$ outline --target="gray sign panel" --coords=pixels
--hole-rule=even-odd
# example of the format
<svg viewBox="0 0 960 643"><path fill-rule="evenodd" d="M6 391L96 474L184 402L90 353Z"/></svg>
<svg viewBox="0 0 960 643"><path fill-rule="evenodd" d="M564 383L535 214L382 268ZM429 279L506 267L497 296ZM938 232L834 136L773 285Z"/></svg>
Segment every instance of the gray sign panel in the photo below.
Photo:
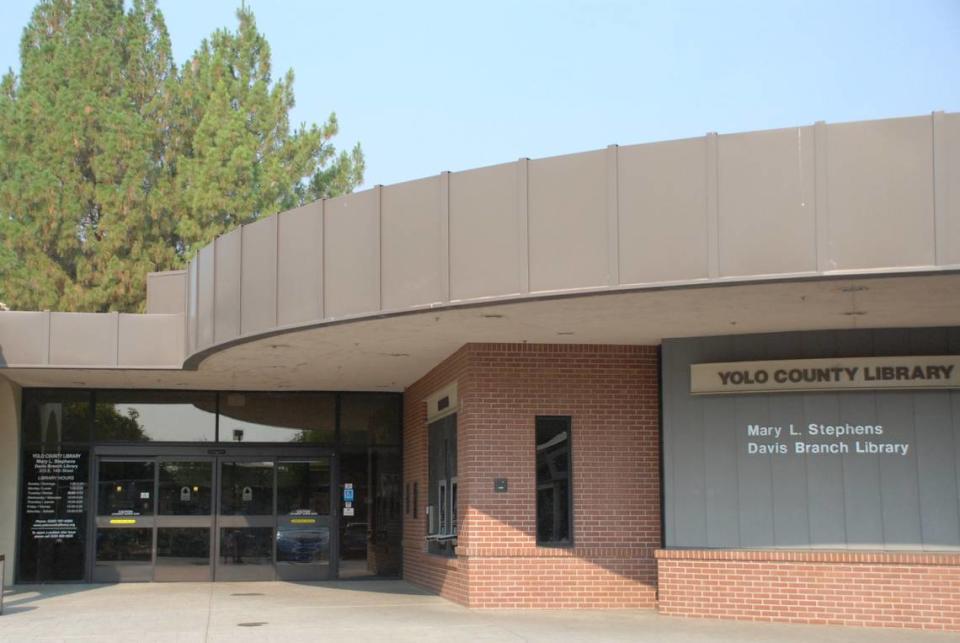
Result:
<svg viewBox="0 0 960 643"><path fill-rule="evenodd" d="M917 550L960 550L960 390L896 390L756 391L730 392L724 396L691 394L691 367L697 364L762 363L775 369L797 360L856 361L860 368L873 365L878 356L894 367L908 361L921 366L954 364L960 352L960 328L837 331L668 340L663 345L665 545L675 547L746 547Z"/></svg>

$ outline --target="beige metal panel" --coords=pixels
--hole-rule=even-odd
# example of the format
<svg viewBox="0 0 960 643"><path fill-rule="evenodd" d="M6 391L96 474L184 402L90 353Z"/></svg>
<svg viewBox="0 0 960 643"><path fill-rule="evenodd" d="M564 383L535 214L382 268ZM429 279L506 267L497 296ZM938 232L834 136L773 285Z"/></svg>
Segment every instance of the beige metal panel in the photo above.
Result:
<svg viewBox="0 0 960 643"><path fill-rule="evenodd" d="M275 327L277 323L277 230L278 220L277 216L271 216L242 227L241 309L241 334L248 334Z"/></svg>
<svg viewBox="0 0 960 643"><path fill-rule="evenodd" d="M184 319L182 314L119 314L118 366L139 368L152 367L180 367L185 356L184 349Z"/></svg>
<svg viewBox="0 0 960 643"><path fill-rule="evenodd" d="M147 291L146 314L175 314L184 312L186 300L187 272L182 270L154 272L147 274Z"/></svg>
<svg viewBox="0 0 960 643"><path fill-rule="evenodd" d="M380 307L380 252L379 189L374 189L326 200L324 207L324 311L327 318L378 311Z"/></svg>
<svg viewBox="0 0 960 643"><path fill-rule="evenodd" d="M531 291L547 291L606 285L607 257L606 197L607 193L606 151L590 152L529 161L529 275Z"/></svg>
<svg viewBox="0 0 960 643"><path fill-rule="evenodd" d="M50 363L63 366L115 366L117 361L118 336L117 338L118 318L117 313L65 313L53 312L50 317Z"/></svg>
<svg viewBox="0 0 960 643"><path fill-rule="evenodd" d="M827 269L862 269L934 265L934 245L932 125L930 117L917 117L830 125L826 126L827 144L827 186L829 241Z"/></svg>
<svg viewBox="0 0 960 643"><path fill-rule="evenodd" d="M323 274L323 202L318 201L278 215L278 277L277 281L278 313L278 324L284 325L315 320L323 318L322 300Z"/></svg>
<svg viewBox="0 0 960 643"><path fill-rule="evenodd" d="M34 366L44 365L48 363L49 314L45 312L23 311L0 311L0 366L4 367L17 365Z"/></svg>
<svg viewBox="0 0 960 643"><path fill-rule="evenodd" d="M813 127L805 127L719 136L719 256L721 276L762 275L814 271L817 266L814 189L814 160Z"/></svg>
<svg viewBox="0 0 960 643"><path fill-rule="evenodd" d="M16 542L17 491L20 487L19 470L20 438L20 419L21 397L20 388L3 377L0 377L0 514L3 518L0 522L0 553L6 557L4 575L0 580L0 591L4 585L11 586L14 581Z"/></svg>
<svg viewBox="0 0 960 643"><path fill-rule="evenodd" d="M214 339L217 344L240 336L241 281L242 263L242 228L238 228L217 238L215 242Z"/></svg>
<svg viewBox="0 0 960 643"><path fill-rule="evenodd" d="M707 258L707 216L706 143L704 138L619 147L619 231L620 282L626 284L636 284L704 278L708 275Z"/></svg>
<svg viewBox="0 0 960 643"><path fill-rule="evenodd" d="M382 305L385 310L394 310L414 306L439 302L441 298L441 268L441 243L446 243L446 239L441 239L441 177L432 177L381 188L381 271Z"/></svg>
<svg viewBox="0 0 960 643"><path fill-rule="evenodd" d="M187 278L187 288L185 322L185 340L186 354L190 354L196 350L197 344L197 328L198 294L199 289L198 280L197 259L196 257L188 263Z"/></svg>
<svg viewBox="0 0 960 643"><path fill-rule="evenodd" d="M944 265L960 265L960 114L944 114L943 119L943 131L942 138L944 148L942 158L944 166L938 176L943 177L943 185L937 188L943 192L943 206L942 225L939 232L943 238L939 240L943 250L940 262Z"/></svg>
<svg viewBox="0 0 960 643"><path fill-rule="evenodd" d="M463 172L452 173L450 177L450 247L451 299L458 300L519 293L521 289L521 261L527 261L519 239L516 207L517 197L517 163L509 163Z"/></svg>
<svg viewBox="0 0 960 643"><path fill-rule="evenodd" d="M197 258L198 284L197 304L198 308L197 318L197 340L196 349L202 349L214 344L214 328L215 306L214 298L215 284L215 251L214 244L210 244L199 251Z"/></svg>

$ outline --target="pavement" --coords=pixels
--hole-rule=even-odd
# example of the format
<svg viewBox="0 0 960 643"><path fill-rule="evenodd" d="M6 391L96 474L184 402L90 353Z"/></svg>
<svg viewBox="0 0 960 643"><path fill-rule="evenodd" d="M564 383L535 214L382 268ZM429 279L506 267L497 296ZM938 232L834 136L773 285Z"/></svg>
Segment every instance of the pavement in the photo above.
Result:
<svg viewBox="0 0 960 643"><path fill-rule="evenodd" d="M365 580L316 583L206 583L18 586L7 590L4 615L0 616L0 642L9 643L24 641L198 642L205 641L278 641L419 642L495 641L500 642L542 641L552 643L580 641L694 642L698 643L772 641L832 643L837 642L920 642L959 641L959 636L933 632L740 622L664 617L651 610L470 610L402 582Z"/></svg>

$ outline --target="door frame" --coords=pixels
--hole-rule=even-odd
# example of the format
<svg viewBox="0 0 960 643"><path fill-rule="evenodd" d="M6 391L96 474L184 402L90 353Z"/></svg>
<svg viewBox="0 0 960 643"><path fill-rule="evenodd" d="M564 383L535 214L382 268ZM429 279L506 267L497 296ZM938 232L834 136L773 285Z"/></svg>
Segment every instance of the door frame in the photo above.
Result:
<svg viewBox="0 0 960 643"><path fill-rule="evenodd" d="M87 522L86 582L93 582L96 559L96 541L99 486L99 464L101 459L118 460L151 460L158 464L154 465L155 490L160 458L209 460L213 461L213 489L211 523L211 580L216 582L216 561L219 539L217 519L219 508L220 461L232 458L273 460L275 464L281 460L303 460L327 458L330 464L331 510L329 518L330 532L329 571L327 580L336 580L339 575L340 524L339 499L339 459L337 449L331 447L299 446L251 443L242 445L146 445L98 444L90 448L90 517ZM156 525L154 524L151 571L156 568ZM274 533L274 575L276 579L276 537ZM276 522L276 497L274 497L274 516Z"/></svg>

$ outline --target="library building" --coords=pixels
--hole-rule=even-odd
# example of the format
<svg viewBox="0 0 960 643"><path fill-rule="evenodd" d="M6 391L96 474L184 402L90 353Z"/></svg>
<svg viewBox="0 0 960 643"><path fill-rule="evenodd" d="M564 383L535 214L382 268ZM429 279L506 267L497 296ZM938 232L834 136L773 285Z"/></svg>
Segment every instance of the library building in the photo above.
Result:
<svg viewBox="0 0 960 643"><path fill-rule="evenodd" d="M0 549L5 584L399 579L471 608L635 608L678 616L960 631L960 114L935 112L915 117L797 127L624 146L443 174L319 201L234 229L200 250L183 270L148 274L145 313L0 311Z"/></svg>

